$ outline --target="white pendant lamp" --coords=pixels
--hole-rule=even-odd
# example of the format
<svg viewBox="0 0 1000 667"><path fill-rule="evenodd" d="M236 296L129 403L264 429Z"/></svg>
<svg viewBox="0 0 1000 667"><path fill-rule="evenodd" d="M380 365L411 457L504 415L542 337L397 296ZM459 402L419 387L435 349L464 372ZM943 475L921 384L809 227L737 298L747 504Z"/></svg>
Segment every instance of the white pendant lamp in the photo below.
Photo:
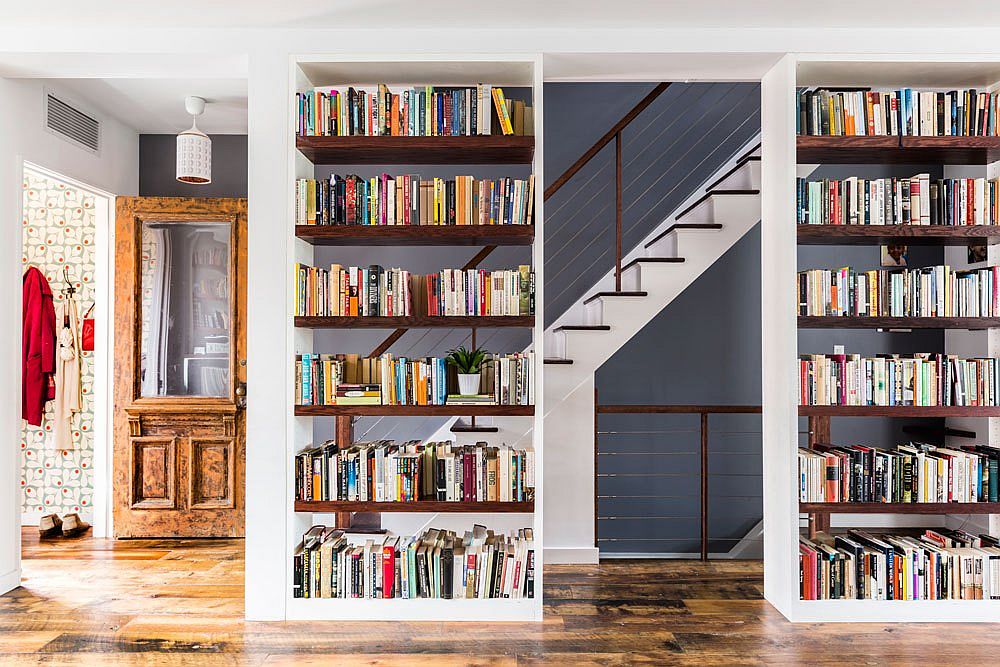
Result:
<svg viewBox="0 0 1000 667"><path fill-rule="evenodd" d="M212 156L211 139L197 128L196 118L204 112L206 102L203 98L190 96L185 98L185 107L187 112L193 116L193 122L191 128L182 132L177 136L176 145L176 179L181 182L193 184L211 184L211 160Z"/></svg>

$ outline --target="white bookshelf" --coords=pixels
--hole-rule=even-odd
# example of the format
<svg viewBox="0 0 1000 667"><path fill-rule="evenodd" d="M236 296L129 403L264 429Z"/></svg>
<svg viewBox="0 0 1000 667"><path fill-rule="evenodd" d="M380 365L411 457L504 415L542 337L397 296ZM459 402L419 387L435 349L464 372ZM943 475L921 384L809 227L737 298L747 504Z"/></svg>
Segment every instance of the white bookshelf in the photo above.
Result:
<svg viewBox="0 0 1000 667"><path fill-rule="evenodd" d="M765 598L793 622L1000 622L1000 600L891 601L843 600L799 600L798 539L803 524L798 504L797 449L800 443L798 409L798 343L794 285L797 268L797 232L795 218L795 179L798 172L810 170L796 160L795 92L797 88L865 86L880 89L908 88L930 90L973 88L994 91L1000 82L1000 60L988 61L960 56L851 56L820 54L790 54L781 58L762 80L762 369L763 391ZM978 331L948 330L945 335L945 351L968 356L1000 356L1000 334L996 330ZM957 514L940 516L924 515L928 525L964 526L973 531L997 533L1000 525L997 514L973 517ZM949 419L947 425L977 431L977 441L1000 445L1000 418ZM905 523L901 515L883 514L866 516L836 514L833 526L876 525L880 517L889 528ZM986 165L944 165L944 176L998 176L1000 166L996 162ZM967 267L965 247L945 248L944 262L958 268ZM990 245L987 265L1000 264L1000 249ZM909 526L922 517L906 516ZM802 353L828 351L809 349Z"/></svg>
<svg viewBox="0 0 1000 667"><path fill-rule="evenodd" d="M542 341L544 322L542 155L542 74L540 57L512 55L366 55L361 58L343 54L310 54L291 57L288 90L283 92L288 110L286 127L288 152L287 217L283 223L288 235L286 322L287 346L273 350L287 361L285 404L287 416L283 475L286 492L281 502L287 516L283 538L275 540L274 548L282 550L284 619L302 620L542 621L543 552L542 513L543 501L543 359L540 353L535 356L535 416L510 418L532 422L530 442L517 443L535 450L535 496L533 513L515 514L458 513L438 514L419 513L383 515L383 524L392 534L411 535L431 526L456 530L460 534L477 522L502 533L512 528L532 527L534 535L535 565L535 596L531 599L303 599L292 598L292 551L312 524L334 525L332 514L294 512L294 455L314 440L313 417L292 417L294 398L294 356L303 352L367 352L359 349L313 349L313 330L293 326L294 277L291 268L294 262L313 263L316 247L294 236L294 178L314 177L314 164L295 148L295 93L326 85L367 87L385 83L395 92L414 85L474 86L478 83L531 89L535 118L535 145L531 171L537 176L534 216L535 237L530 252L535 275L535 321L531 340ZM451 263L437 268L461 266L477 251L477 247L453 247ZM491 439L475 433L453 435L459 444ZM388 332L375 329L367 338L371 350ZM349 263L350 246L336 249L345 265ZM394 173L406 173L409 167L402 163ZM518 350L490 350L510 353Z"/></svg>

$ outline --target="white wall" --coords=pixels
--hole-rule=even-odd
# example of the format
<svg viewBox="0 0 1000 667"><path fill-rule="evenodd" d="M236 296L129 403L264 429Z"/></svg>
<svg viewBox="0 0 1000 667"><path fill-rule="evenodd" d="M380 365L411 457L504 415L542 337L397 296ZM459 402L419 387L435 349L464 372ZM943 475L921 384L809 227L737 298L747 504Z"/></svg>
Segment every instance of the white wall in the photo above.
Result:
<svg viewBox="0 0 1000 667"><path fill-rule="evenodd" d="M21 298L16 286L21 284L20 208L21 204L21 162L28 161L95 187L117 194L136 194L138 187L138 136L135 131L112 119L102 118L102 150L97 156L49 133L43 128L43 83L38 80L0 79L0 236L6 241L0 245L0 283L7 287L0 291L0 378L4 378L0 404L0 594L18 585L20 561L19 523L20 509L20 349Z"/></svg>

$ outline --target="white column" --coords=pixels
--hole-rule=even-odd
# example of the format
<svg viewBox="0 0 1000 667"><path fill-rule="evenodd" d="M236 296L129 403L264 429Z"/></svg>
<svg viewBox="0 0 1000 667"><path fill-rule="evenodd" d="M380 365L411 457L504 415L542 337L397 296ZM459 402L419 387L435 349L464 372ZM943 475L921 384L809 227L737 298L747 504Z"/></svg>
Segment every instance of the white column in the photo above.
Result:
<svg viewBox="0 0 1000 667"><path fill-rule="evenodd" d="M762 315L763 493L765 585L765 598L787 617L797 595L797 499L794 488L798 432L796 366L797 324L793 298L797 253L795 218L795 120L794 115L795 57L787 54L762 78L762 223L761 246Z"/></svg>
<svg viewBox="0 0 1000 667"><path fill-rule="evenodd" d="M249 172L247 372L248 396L246 432L246 571L245 616L251 620L281 620L285 618L286 572L290 558L285 553L287 510L286 465L286 426L291 417L289 394L288 355L282 353L288 346L290 325L286 307L289 270L287 256L290 239L289 190L289 140L291 132L288 92L289 61L286 53L251 54L249 64Z"/></svg>

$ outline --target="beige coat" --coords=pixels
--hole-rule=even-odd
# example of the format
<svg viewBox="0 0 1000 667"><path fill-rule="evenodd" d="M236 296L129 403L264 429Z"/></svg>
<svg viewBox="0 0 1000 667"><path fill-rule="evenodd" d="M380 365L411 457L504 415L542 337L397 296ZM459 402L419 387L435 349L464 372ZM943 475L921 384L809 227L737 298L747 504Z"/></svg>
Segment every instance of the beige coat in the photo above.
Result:
<svg viewBox="0 0 1000 667"><path fill-rule="evenodd" d="M71 298L55 303L57 341L56 360L53 437L52 442L55 449L66 450L74 448L73 433L74 415L81 410L81 398L80 329L76 301ZM64 322L69 323L64 328Z"/></svg>

